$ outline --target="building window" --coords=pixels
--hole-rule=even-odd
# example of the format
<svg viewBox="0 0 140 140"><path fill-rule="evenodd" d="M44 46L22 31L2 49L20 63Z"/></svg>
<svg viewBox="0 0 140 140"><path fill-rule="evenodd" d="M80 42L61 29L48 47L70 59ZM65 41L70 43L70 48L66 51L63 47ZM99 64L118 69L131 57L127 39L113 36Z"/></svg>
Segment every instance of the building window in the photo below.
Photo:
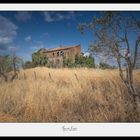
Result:
<svg viewBox="0 0 140 140"><path fill-rule="evenodd" d="M55 56L55 53L53 53L53 56Z"/></svg>
<svg viewBox="0 0 140 140"><path fill-rule="evenodd" d="M64 52L63 51L60 52L62 57L63 55L64 57Z"/></svg>
<svg viewBox="0 0 140 140"><path fill-rule="evenodd" d="M59 52L57 52L57 56L59 56Z"/></svg>

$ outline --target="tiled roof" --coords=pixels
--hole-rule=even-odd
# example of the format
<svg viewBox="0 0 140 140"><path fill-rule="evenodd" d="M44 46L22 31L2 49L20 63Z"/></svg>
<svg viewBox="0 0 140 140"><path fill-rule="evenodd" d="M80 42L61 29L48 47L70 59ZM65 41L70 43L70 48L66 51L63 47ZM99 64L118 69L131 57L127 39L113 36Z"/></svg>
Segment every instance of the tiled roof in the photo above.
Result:
<svg viewBox="0 0 140 140"><path fill-rule="evenodd" d="M55 48L47 50L45 51L48 52L55 51L68 49L76 47L77 47L81 46L79 45L75 46L66 46Z"/></svg>

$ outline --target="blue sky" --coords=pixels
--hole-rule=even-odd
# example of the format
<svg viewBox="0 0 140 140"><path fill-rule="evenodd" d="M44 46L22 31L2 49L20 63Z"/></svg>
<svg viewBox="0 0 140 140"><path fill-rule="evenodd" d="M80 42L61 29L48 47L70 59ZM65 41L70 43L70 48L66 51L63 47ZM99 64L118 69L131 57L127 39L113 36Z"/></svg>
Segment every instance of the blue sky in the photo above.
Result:
<svg viewBox="0 0 140 140"><path fill-rule="evenodd" d="M94 39L92 32L87 32L83 35L78 31L77 27L78 23L89 22L92 20L93 16L99 16L101 12L89 11L88 12L80 11L33 11L0 11L0 55L3 54L12 53L12 51L15 51L17 55L21 57L25 60L31 60L31 54L40 48L54 48L60 46L60 45L65 46L71 46L80 44L82 49L82 52L86 52L90 44ZM140 16L139 12L134 12L133 14L138 17L140 18ZM131 12L124 12L124 15L128 16Z"/></svg>

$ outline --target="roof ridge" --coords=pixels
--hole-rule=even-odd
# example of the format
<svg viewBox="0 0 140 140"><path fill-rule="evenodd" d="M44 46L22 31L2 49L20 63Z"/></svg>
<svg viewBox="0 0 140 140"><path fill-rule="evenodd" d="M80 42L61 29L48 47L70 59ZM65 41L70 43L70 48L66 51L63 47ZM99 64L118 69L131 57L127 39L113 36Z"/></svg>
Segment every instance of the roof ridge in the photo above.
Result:
<svg viewBox="0 0 140 140"><path fill-rule="evenodd" d="M76 45L74 46L64 46L55 48L49 49L46 51L51 51L59 49L65 49L75 47L79 46L81 45Z"/></svg>

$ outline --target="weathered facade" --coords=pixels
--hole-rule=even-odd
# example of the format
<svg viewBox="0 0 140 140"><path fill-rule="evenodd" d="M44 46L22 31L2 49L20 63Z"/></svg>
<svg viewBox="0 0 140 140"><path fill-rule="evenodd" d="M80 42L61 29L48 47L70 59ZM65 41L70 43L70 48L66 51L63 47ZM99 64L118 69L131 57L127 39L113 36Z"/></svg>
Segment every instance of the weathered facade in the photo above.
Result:
<svg viewBox="0 0 140 140"><path fill-rule="evenodd" d="M48 64L53 67L61 67L63 66L63 62L64 58L67 59L71 59L71 60L74 64L75 60L75 57L76 55L79 56L81 55L81 46L79 45L76 46L62 47L51 49L40 49L39 52L44 55L47 55L48 59Z"/></svg>

